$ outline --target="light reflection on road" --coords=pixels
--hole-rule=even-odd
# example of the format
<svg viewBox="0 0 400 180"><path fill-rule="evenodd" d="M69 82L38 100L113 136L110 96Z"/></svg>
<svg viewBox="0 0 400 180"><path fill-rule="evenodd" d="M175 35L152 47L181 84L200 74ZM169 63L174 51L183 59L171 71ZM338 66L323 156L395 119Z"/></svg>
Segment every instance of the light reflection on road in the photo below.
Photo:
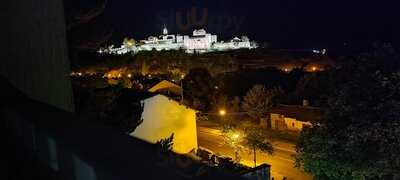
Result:
<svg viewBox="0 0 400 180"><path fill-rule="evenodd" d="M264 154L266 153L257 152L257 165L264 163L271 164L271 173L275 180L282 179L285 175L288 179L299 180L307 180L312 179L310 175L294 167L294 159L293 157L295 153L294 145L289 143L280 141L275 139L272 143L274 147L274 154L270 155ZM225 144L220 132L218 129L207 127L202 127L198 125L197 130L198 142L199 146L203 147L212 151L218 154L227 156L234 157L234 152L232 148ZM240 153L241 159L241 163L247 166L254 166L253 157L251 151L246 150Z"/></svg>

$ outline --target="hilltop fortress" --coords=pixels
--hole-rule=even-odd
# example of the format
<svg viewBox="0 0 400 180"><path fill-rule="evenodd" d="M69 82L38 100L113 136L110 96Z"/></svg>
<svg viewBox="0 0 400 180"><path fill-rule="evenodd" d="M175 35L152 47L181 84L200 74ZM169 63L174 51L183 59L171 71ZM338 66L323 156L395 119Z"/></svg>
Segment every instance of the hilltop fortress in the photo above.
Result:
<svg viewBox="0 0 400 180"><path fill-rule="evenodd" d="M187 35L171 34L168 33L168 30L165 26L161 35L157 36L150 36L145 40L141 40L138 44L132 40L124 40L123 44L120 47L116 48L113 45L106 48L102 48L98 50L99 53L120 54L132 53L136 53L142 51L149 51L154 50L159 51L166 50L164 51L173 50L184 50L188 53L195 53L193 52L202 53L220 51L234 50L239 49L250 49L257 48L256 42L251 42L247 36L242 36L241 38L235 37L227 42L222 41L218 42L217 39L217 35L213 35L209 33L207 33L204 29L194 30L192 36Z"/></svg>

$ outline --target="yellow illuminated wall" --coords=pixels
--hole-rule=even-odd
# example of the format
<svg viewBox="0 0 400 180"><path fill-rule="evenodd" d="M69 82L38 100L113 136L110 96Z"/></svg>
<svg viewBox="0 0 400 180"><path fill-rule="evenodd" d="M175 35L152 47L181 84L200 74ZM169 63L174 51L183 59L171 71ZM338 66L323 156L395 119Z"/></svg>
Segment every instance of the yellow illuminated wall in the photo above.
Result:
<svg viewBox="0 0 400 180"><path fill-rule="evenodd" d="M143 121L136 129L131 135L135 137L139 138L152 143L156 143L158 140L168 138L174 132L173 147L173 151L179 153L187 153L196 148L197 150L196 112L192 109L186 107L173 100L171 100L167 97L162 95L157 95L144 101L144 110L142 115Z"/></svg>
<svg viewBox="0 0 400 180"><path fill-rule="evenodd" d="M296 120L297 119L289 118L285 117L284 119L287 127L289 129L287 130L297 131L301 131L304 126L307 125L312 125L308 122L304 122Z"/></svg>
<svg viewBox="0 0 400 180"><path fill-rule="evenodd" d="M296 119L292 118L285 117L284 115L272 113L271 112L270 117L272 129L282 130L301 131L304 126L311 126L311 123L309 122L300 121Z"/></svg>

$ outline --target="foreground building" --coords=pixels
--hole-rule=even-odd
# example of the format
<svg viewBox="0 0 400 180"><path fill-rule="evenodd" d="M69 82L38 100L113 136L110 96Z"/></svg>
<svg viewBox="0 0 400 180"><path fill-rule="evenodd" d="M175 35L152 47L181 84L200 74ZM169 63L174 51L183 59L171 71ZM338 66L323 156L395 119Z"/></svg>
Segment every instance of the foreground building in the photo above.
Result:
<svg viewBox="0 0 400 180"><path fill-rule="evenodd" d="M184 50L188 53L193 53L195 52L200 53L220 51L234 50L239 49L250 49L257 48L256 42L250 42L249 38L245 36L240 37L235 37L231 40L227 42L222 41L220 42L217 41L217 35L213 35L209 33L207 33L204 29L194 30L192 36L186 35L182 35L168 34L168 30L164 27L162 35L156 36L150 36L145 40L141 40L139 45L131 42L124 42L118 49L113 46L97 51L100 53L121 54L132 53L136 53L142 51L150 51L154 50L158 51L167 50Z"/></svg>
<svg viewBox="0 0 400 180"><path fill-rule="evenodd" d="M163 95L158 94L154 94L141 101L144 106L142 117L143 121L130 135L154 144L159 140L168 138L174 133L173 144L173 151L182 154L191 152L194 149L198 148L197 140L196 117L196 111Z"/></svg>

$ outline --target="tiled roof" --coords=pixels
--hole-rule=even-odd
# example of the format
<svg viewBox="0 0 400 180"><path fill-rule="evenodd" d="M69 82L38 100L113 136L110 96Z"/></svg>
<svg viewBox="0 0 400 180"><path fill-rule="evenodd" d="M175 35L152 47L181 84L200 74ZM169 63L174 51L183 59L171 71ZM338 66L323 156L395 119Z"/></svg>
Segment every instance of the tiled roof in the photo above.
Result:
<svg viewBox="0 0 400 180"><path fill-rule="evenodd" d="M180 94L182 90L181 87L169 81L165 80L164 80L160 82L155 85L148 90L150 92L158 92L166 90L170 91L177 94Z"/></svg>

